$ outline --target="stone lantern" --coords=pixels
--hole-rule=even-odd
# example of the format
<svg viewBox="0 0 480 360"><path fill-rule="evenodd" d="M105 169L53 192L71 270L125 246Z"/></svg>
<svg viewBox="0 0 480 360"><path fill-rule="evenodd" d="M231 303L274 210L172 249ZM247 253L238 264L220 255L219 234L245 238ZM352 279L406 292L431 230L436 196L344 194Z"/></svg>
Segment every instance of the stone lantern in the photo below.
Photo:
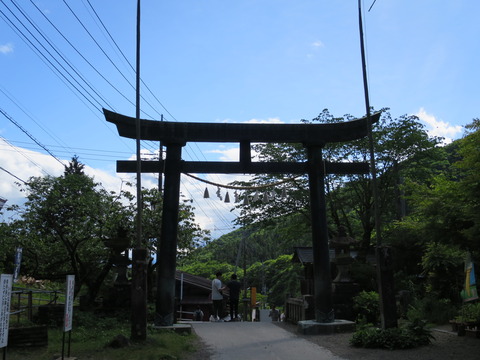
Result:
<svg viewBox="0 0 480 360"><path fill-rule="evenodd" d="M354 315L352 310L353 306L353 297L357 295L359 291L359 286L351 279L351 265L354 260L350 252L357 242L355 239L347 235L346 230L343 226L339 226L337 235L330 240L330 248L335 249L335 258L331 261L336 265L337 271L337 275L333 281L333 295L335 307L335 312L345 319L354 320Z"/></svg>

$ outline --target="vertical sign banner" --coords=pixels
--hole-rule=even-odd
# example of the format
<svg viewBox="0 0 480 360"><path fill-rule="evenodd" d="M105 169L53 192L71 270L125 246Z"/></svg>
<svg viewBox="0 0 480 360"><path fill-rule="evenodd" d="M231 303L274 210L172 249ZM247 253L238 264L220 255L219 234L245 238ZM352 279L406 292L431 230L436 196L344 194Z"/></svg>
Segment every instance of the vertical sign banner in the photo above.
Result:
<svg viewBox="0 0 480 360"><path fill-rule="evenodd" d="M67 275L66 280L66 288L65 301L64 324L64 332L70 331L72 329L73 311L74 292L75 282L75 275Z"/></svg>
<svg viewBox="0 0 480 360"><path fill-rule="evenodd" d="M475 268L471 258L470 252L467 256L465 263L465 282L463 291L461 293L464 302L473 301L478 299L478 295L476 283L475 272Z"/></svg>
<svg viewBox="0 0 480 360"><path fill-rule="evenodd" d="M13 275L9 274L2 274L0 277L0 348L7 346L8 340L9 321L10 313L10 308L12 285Z"/></svg>
<svg viewBox="0 0 480 360"><path fill-rule="evenodd" d="M17 283L20 271L22 256L23 247L19 247L17 249L16 247L15 258L13 282L16 283Z"/></svg>

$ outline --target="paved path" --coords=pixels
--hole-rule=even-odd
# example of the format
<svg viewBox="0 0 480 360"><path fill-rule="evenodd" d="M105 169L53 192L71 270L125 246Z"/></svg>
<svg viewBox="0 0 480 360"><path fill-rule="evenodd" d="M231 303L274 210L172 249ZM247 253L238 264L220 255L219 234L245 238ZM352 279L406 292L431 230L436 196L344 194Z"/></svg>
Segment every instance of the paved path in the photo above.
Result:
<svg viewBox="0 0 480 360"><path fill-rule="evenodd" d="M312 343L289 332L276 325L261 319L261 322L192 322L193 330L213 352L212 360L247 360L251 359L268 360L292 360L296 359L309 360L342 360L342 358L335 356L328 350Z"/></svg>

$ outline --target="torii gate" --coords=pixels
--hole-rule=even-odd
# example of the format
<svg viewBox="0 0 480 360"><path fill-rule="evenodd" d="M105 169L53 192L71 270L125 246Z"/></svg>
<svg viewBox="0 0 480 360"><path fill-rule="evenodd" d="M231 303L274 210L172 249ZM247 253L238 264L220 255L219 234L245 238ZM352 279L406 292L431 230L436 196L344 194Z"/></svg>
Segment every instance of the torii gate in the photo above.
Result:
<svg viewBox="0 0 480 360"><path fill-rule="evenodd" d="M322 160L322 148L328 143L352 141L366 136L368 132L367 117L347 122L323 124L263 124L164 122L151 120L140 120L140 139L145 140L161 141L166 147L166 159L157 161L141 161L141 173L165 173L163 212L161 228L161 238L158 250L157 269L156 326L172 326L175 318L175 281L178 217L181 173L273 173L308 174L309 179L314 273L314 288L315 320L319 323L329 323L334 322L328 239L324 176L328 174L365 174L369 172L369 163L332 163ZM231 142L240 144L240 162L205 162L185 161L181 159L182 148L188 142ZM251 162L251 142L272 143L302 143L307 150L308 160L302 163L288 162ZM136 139L136 119L103 109L106 120L116 125L120 136ZM117 161L117 172L136 172L136 161ZM372 124L379 120L380 111L370 116Z"/></svg>

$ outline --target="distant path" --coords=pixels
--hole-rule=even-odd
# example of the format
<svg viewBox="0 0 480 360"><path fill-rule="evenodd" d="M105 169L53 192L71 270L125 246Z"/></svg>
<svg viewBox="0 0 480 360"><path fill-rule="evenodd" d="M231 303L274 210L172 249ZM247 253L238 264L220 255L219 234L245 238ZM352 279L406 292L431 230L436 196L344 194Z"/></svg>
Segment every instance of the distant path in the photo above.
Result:
<svg viewBox="0 0 480 360"><path fill-rule="evenodd" d="M295 359L310 360L340 360L344 359L334 355L327 349L317 345L293 334L265 320L265 318L261 318L261 322L191 322L195 332L210 349L213 353L211 360L246 360L250 359L269 360L291 360ZM266 316L269 319L267 311Z"/></svg>

